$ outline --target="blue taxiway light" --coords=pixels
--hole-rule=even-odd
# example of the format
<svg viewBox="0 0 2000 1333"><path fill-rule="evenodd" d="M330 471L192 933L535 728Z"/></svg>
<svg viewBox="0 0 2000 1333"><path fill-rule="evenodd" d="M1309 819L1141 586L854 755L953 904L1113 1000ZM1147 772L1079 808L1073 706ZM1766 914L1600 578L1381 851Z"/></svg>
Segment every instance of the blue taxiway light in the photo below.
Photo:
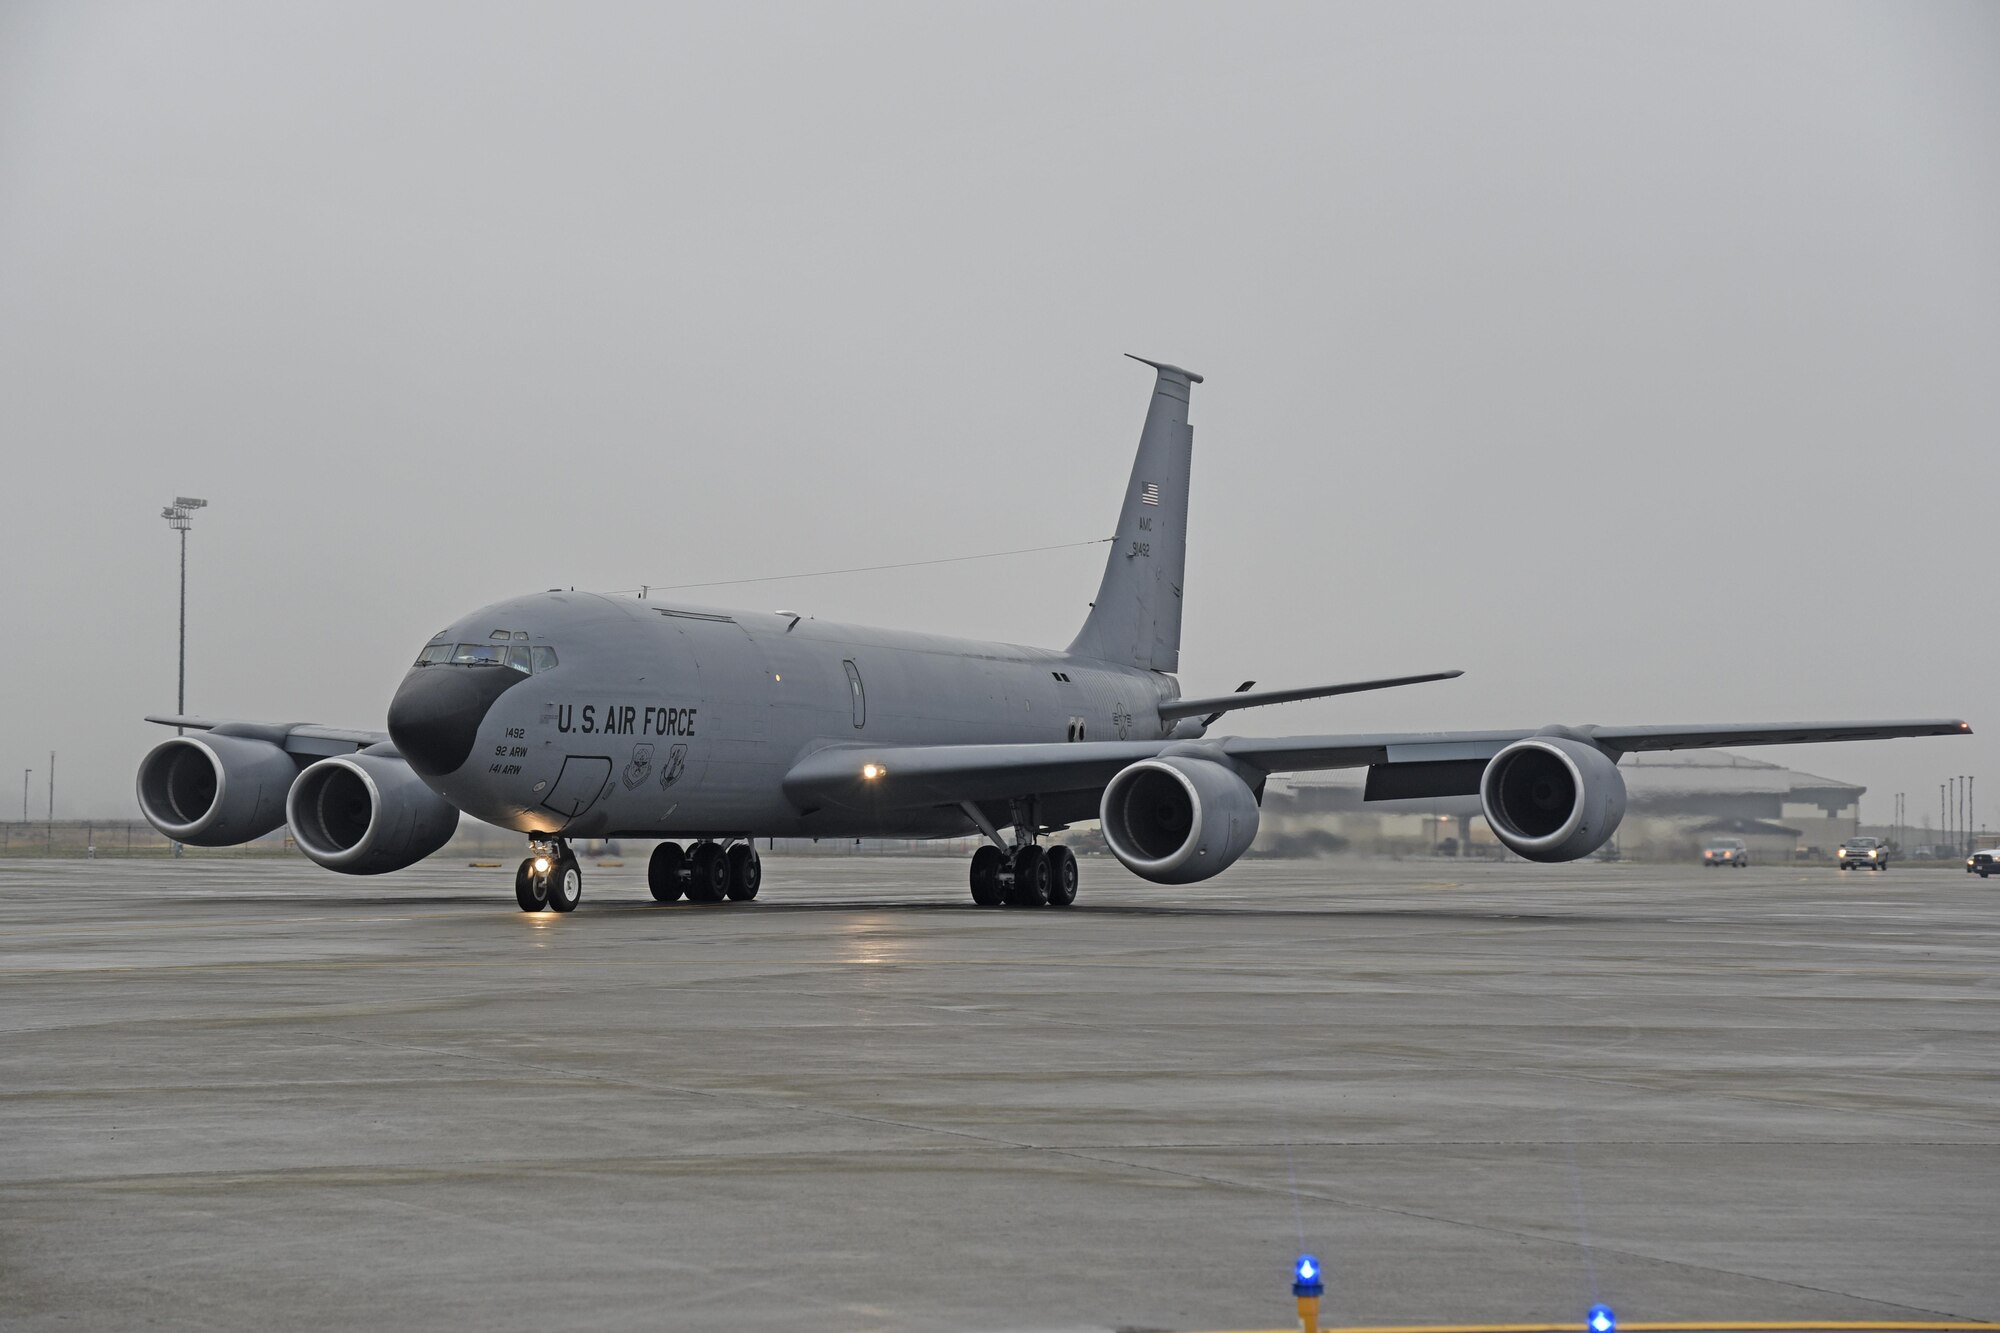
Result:
<svg viewBox="0 0 2000 1333"><path fill-rule="evenodd" d="M1308 1254L1300 1257L1295 1266L1294 1295L1302 1298L1311 1297L1316 1298L1323 1294L1320 1265L1315 1256Z"/></svg>
<svg viewBox="0 0 2000 1333"><path fill-rule="evenodd" d="M1587 1317L1587 1327L1590 1333L1615 1333L1616 1321L1614 1312L1608 1305L1597 1305L1590 1310Z"/></svg>

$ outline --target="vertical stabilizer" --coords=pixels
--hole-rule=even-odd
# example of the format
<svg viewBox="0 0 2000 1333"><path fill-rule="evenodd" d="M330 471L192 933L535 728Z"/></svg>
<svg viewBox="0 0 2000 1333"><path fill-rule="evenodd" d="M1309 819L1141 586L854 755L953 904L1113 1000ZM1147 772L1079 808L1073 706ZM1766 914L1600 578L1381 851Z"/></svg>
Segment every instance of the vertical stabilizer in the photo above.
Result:
<svg viewBox="0 0 2000 1333"><path fill-rule="evenodd" d="M1180 643L1188 493L1191 471L1192 433L1188 418L1191 385L1202 382L1202 376L1172 366L1133 357L1156 369L1157 377L1104 575L1091 611L1069 653L1166 672L1177 672Z"/></svg>

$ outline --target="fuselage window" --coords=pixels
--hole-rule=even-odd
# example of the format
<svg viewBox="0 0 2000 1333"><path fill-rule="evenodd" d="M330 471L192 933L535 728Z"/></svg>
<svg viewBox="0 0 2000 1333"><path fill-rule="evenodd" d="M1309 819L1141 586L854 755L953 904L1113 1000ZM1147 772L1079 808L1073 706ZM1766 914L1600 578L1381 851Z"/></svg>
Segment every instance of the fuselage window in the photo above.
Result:
<svg viewBox="0 0 2000 1333"><path fill-rule="evenodd" d="M854 661L848 660L843 663L850 685L853 714L853 724L855 728L862 728L865 723L865 693L858 668Z"/></svg>
<svg viewBox="0 0 2000 1333"><path fill-rule="evenodd" d="M555 651L552 647L544 646L537 646L532 649L533 669L537 672L553 669L557 664L557 656Z"/></svg>
<svg viewBox="0 0 2000 1333"><path fill-rule="evenodd" d="M532 669L529 649L527 645L517 643L512 645L508 651L507 665L512 668L523 673L530 673Z"/></svg>

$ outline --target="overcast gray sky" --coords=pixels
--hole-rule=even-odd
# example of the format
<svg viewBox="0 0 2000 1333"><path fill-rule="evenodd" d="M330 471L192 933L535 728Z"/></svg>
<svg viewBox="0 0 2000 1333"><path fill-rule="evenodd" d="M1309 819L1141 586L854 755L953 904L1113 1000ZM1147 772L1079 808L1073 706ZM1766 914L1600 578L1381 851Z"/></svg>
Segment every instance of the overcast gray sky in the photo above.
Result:
<svg viewBox="0 0 2000 1333"><path fill-rule="evenodd" d="M1993 552L2000 521L2000 5L1571 6L150 4L0 3L0 541L10 642L0 682L0 779L59 754L58 815L131 814L131 775L174 691L175 544L156 511L176 493L209 497L191 540L189 709L206 714L378 725L399 675L429 633L481 603L550 586L621 589L1080 541L1109 533L1151 380L1128 350L1200 370L1183 681L1190 692L1463 666L1462 681L1244 715L1256 732L1947 714L1970 717L1982 737L1773 751L1785 763L1868 784L1871 818L1900 790L1934 820L1940 780L1978 772L1987 820L2000 805ZM1099 550L687 594L689 599L1062 646L1078 624L1102 562Z"/></svg>

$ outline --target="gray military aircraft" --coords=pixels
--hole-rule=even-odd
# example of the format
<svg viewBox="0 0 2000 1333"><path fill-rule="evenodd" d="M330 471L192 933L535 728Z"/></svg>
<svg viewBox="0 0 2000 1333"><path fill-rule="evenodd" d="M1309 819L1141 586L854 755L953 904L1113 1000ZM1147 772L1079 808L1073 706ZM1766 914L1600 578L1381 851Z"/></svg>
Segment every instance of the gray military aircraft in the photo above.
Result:
<svg viewBox="0 0 2000 1333"><path fill-rule="evenodd" d="M985 840L970 861L971 898L981 906L1068 907L1078 895L1075 855L1045 837L1097 817L1111 852L1141 878L1183 884L1218 875L1252 845L1266 778L1276 772L1367 766L1367 800L1477 795L1497 839L1524 858L1555 863L1587 856L1612 837L1626 806L1618 760L1630 751L1966 734L1959 719L1640 727L1550 726L1537 730L1210 739L1207 728L1233 710L1446 679L1459 671L1196 698L1182 697L1177 680L1192 436L1187 407L1200 375L1150 360L1157 377L1098 595L1073 643L1060 651L829 623L786 612L731 611L555 590L501 602L463 616L425 645L389 703L386 732L152 715L148 720L190 729L150 750L137 774L144 816L166 836L203 847L244 843L287 823L304 854L330 870L364 875L403 869L442 848L465 813L527 835L527 852L514 877L521 910L574 911L583 890L573 839L659 837L648 871L655 899L754 899L762 881L755 836L937 838L978 832Z"/></svg>

